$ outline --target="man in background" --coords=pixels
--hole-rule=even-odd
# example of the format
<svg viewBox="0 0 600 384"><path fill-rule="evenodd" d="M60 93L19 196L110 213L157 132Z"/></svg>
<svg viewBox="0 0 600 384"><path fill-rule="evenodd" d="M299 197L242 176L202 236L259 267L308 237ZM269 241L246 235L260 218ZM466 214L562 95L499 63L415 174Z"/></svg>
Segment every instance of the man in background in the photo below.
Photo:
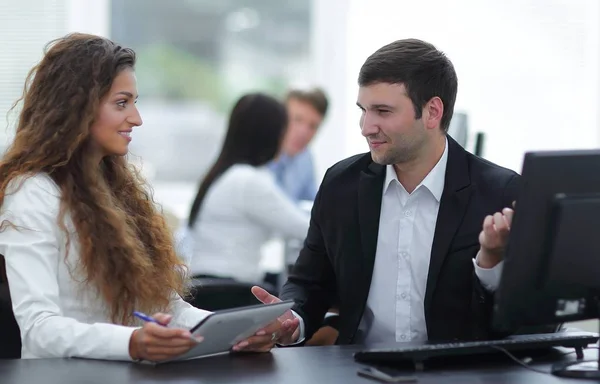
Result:
<svg viewBox="0 0 600 384"><path fill-rule="evenodd" d="M285 100L289 121L288 130L284 138L281 156L270 164L270 168L273 172L278 184L290 198L296 202L304 200L313 201L317 191L314 166L311 152L307 147L317 132L327 112L329 101L321 88L314 88L306 91L294 89L287 93Z"/></svg>

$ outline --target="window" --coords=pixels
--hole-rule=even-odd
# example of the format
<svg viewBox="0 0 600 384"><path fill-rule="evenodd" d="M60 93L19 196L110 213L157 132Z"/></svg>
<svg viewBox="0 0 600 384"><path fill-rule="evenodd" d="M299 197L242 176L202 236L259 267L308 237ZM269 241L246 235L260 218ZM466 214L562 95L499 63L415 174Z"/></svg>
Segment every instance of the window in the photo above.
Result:
<svg viewBox="0 0 600 384"><path fill-rule="evenodd" d="M156 200L181 219L186 217L198 184L218 153L226 127L228 114L237 98L247 91L263 91L275 96L282 96L292 81L305 81L309 76L310 67L311 15L311 0L182 0L174 1L152 0L111 0L110 36L114 41L133 48L138 56L136 71L140 96L138 104L144 123L135 133L131 146L132 161L141 160L143 171L152 184Z"/></svg>
<svg viewBox="0 0 600 384"><path fill-rule="evenodd" d="M30 69L42 58L44 46L51 40L61 36L67 32L67 0L29 0L24 3L17 1L0 1L0 129L0 151L4 151L5 147L14 134L14 125L17 120L18 106L11 114L7 115L14 102L21 97L26 76Z"/></svg>
<svg viewBox="0 0 600 384"><path fill-rule="evenodd" d="M227 116L235 100L247 91L263 91L275 96L282 96L291 81L306 78L310 62L310 0L182 0L178 1L112 0L110 34L112 39L136 50L139 57L136 70L140 95L139 107L145 124L135 132L131 147L133 154L141 157L145 168L155 181L194 182L194 187L217 153L226 125Z"/></svg>

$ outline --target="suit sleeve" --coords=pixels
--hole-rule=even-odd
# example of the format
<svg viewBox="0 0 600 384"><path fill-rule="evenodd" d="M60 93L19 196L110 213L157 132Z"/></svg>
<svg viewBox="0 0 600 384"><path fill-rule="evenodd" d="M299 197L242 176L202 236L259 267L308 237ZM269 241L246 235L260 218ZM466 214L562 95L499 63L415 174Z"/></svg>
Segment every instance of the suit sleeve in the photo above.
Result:
<svg viewBox="0 0 600 384"><path fill-rule="evenodd" d="M324 216L322 212L326 204L323 200L325 180L317 194L312 209L310 223L307 236L302 249L296 262L280 295L282 300L295 300L293 310L304 320L304 335L307 340L314 334L321 324L326 313L332 304L332 299L335 295L336 280L333 267L327 253L322 228Z"/></svg>
<svg viewBox="0 0 600 384"><path fill-rule="evenodd" d="M495 332L492 328L492 321L494 301L494 292L487 289L481 282L474 268L473 275L473 287L471 304L471 308L473 323L473 338L478 339L487 339L502 338L508 334ZM515 173L504 186L502 190L502 207L512 207L513 202L516 200L520 186L520 176Z"/></svg>
<svg viewBox="0 0 600 384"><path fill-rule="evenodd" d="M513 202L516 202L520 189L521 183L521 179L520 175L516 174L509 180L503 191L503 206L506 207L513 208Z"/></svg>

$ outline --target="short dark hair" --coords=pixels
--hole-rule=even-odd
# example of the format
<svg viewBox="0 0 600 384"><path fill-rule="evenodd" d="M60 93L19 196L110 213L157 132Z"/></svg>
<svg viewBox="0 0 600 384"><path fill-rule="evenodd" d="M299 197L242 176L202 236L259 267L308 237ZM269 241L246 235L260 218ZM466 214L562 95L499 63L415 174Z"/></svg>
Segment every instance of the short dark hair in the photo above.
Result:
<svg viewBox="0 0 600 384"><path fill-rule="evenodd" d="M324 91L319 87L315 87L315 88L308 90L293 89L288 92L285 98L286 103L291 99L295 99L310 104L323 118L326 115L328 108L329 103L326 95Z"/></svg>
<svg viewBox="0 0 600 384"><path fill-rule="evenodd" d="M403 84L414 106L417 119L422 117L422 108L428 101L437 96L442 100L444 107L441 123L441 127L444 131L448 130L453 113L458 84L457 76L453 65L443 52L437 50L434 45L417 39L402 39L389 44L379 49L367 58L360 70L358 81L360 87L380 83Z"/></svg>

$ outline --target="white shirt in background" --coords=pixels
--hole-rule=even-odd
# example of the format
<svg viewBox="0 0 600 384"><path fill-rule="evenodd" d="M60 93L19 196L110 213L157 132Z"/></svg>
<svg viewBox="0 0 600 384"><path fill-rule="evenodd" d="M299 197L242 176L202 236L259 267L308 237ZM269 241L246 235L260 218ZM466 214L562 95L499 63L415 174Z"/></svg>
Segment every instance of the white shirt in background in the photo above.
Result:
<svg viewBox="0 0 600 384"><path fill-rule="evenodd" d="M231 167L212 184L205 197L194 226L189 232L191 253L190 270L192 275L205 274L232 278L253 283L260 282L262 278L259 265L261 258L261 247L276 234L288 239L305 239L309 224L309 216L294 204L275 183L273 175L267 168L239 164Z"/></svg>

